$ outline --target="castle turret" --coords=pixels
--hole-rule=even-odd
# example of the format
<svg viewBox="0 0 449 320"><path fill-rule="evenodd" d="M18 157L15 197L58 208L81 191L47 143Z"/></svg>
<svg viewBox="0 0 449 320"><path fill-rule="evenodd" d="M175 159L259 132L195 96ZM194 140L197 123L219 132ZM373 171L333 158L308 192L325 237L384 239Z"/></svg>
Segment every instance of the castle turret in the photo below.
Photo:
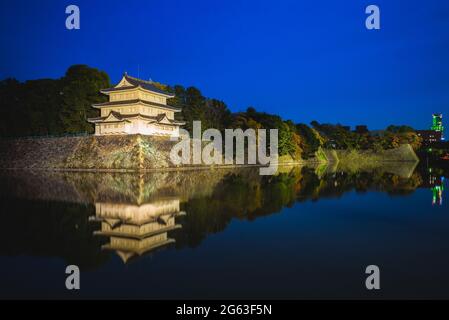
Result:
<svg viewBox="0 0 449 320"><path fill-rule="evenodd" d="M95 124L95 135L115 135L138 134L160 136L179 136L179 127L186 124L175 120L174 114L182 110L167 104L167 99L175 97L174 95L165 91L160 89L154 82L138 79L130 76L125 73L122 79L115 87L101 90L101 92L109 97L109 101L105 103L95 104L92 106L100 110L100 117L87 119L89 122Z"/></svg>

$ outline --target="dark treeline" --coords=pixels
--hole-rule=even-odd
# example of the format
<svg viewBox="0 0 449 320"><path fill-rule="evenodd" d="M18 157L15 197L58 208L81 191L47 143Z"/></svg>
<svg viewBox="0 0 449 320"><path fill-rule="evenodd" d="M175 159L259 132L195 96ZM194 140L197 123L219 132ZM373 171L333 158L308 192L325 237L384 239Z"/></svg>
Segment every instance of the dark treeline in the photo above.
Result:
<svg viewBox="0 0 449 320"><path fill-rule="evenodd" d="M0 82L0 122L0 133L2 137L32 136L39 135L61 135L71 133L92 133L94 129L85 119L99 115L97 111L90 106L94 103L107 101L106 97L102 96L99 90L110 86L109 76L104 72L81 65L76 65L69 68L64 77L57 79L46 79L32 80L21 83L13 79L7 79Z"/></svg>
<svg viewBox="0 0 449 320"><path fill-rule="evenodd" d="M21 83L14 79L7 79L0 82L0 137L38 136L43 135L60 135L95 132L93 126L86 121L88 117L96 117L100 112L90 106L95 103L107 101L107 97L100 93L100 89L111 87L109 76L104 72L84 65L75 65L70 67L61 79L48 79L32 80ZM341 149L372 149L376 150L393 148L403 143L411 143L416 150L421 142L412 128L405 126L390 126L381 134L376 135L354 132L341 125L323 124L313 121L310 126L288 120L283 120L280 116L259 112L251 106L244 112L232 113L223 101L203 96L200 90L194 87L184 87L180 85L171 86L156 84L165 90L175 93L176 97L170 100L169 104L183 108L182 112L176 116L186 122L186 129L190 131L194 120L201 121L202 129L213 128L222 130L226 128L257 129L278 129L280 155L289 155L294 158L307 158L313 156L320 146Z"/></svg>

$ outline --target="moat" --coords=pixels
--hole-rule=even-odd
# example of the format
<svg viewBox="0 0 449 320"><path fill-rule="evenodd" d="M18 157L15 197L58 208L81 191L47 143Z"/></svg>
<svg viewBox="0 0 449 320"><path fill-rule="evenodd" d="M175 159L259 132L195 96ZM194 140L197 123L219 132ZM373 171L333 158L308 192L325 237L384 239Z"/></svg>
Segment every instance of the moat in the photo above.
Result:
<svg viewBox="0 0 449 320"><path fill-rule="evenodd" d="M364 171L348 171L334 166L302 167L281 167L276 176L260 176L256 168L175 172L157 172L141 174L75 173L18 170L0 172L1 203L0 298L150 298L154 299L225 298L449 298L449 224L448 205L443 201L449 170L422 164L404 163L399 165L390 164ZM365 289L365 267L372 264L379 266L381 273L381 290L374 292ZM68 291L65 287L65 267L72 264L81 268L81 291Z"/></svg>

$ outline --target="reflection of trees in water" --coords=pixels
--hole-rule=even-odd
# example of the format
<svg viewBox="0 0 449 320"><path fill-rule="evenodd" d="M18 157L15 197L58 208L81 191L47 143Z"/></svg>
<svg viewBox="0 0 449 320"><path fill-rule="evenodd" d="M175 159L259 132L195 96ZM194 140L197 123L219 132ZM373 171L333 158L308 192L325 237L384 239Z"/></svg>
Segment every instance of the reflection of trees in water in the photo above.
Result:
<svg viewBox="0 0 449 320"><path fill-rule="evenodd" d="M229 175L220 182L210 196L192 199L184 203L183 210L189 214L178 221L184 226L182 230L175 231L176 247L181 248L185 246L197 246L209 234L223 231L233 218L251 220L264 216L280 212L282 208L292 206L295 202L314 201L324 198L337 198L352 190L359 192L378 191L385 192L391 195L404 195L412 193L422 182L420 174L416 172L409 178L402 178L394 174L379 171L350 173L337 172L318 178L314 171L307 168L297 168L287 173L283 173L273 176L262 176L254 175L249 178L233 174Z"/></svg>
<svg viewBox="0 0 449 320"><path fill-rule="evenodd" d="M320 198L335 197L340 197L345 193L353 190L360 193L364 193L370 191L378 191L387 193L391 195L399 194L404 195L411 193L422 183L421 175L415 172L408 178L402 178L394 174L386 172L373 171L371 172L359 172L350 174L343 172L338 172L325 176L321 180L311 177L308 184L308 192L301 194L303 200L308 200L311 196L316 200Z"/></svg>
<svg viewBox="0 0 449 320"><path fill-rule="evenodd" d="M180 199L181 207L187 214L176 218L176 223L182 225L182 229L172 230L170 234L176 241L176 248L198 246L207 235L223 231L233 219L253 220L259 217L281 212L284 207L288 207L298 202L315 201L325 198L338 198L350 191L362 192L379 191L394 195L411 194L423 181L418 171L406 177L380 170L368 172L340 172L320 173L320 178L313 169L293 167L274 176L260 176L257 169L220 170L176 173L122 174L52 174L50 178L34 176L24 184L17 179L1 179L1 187L4 194L0 201L2 222L5 227L0 237L4 245L0 250L2 255L19 255L54 256L62 258L68 263L77 264L86 268L102 265L111 255L101 250L101 246L105 244L105 239L92 235L101 228L100 222L89 221L88 217L97 215L94 204L111 205L116 210L122 208L139 212L149 205L155 205L161 198ZM122 215L114 211L114 220Z"/></svg>
<svg viewBox="0 0 449 320"><path fill-rule="evenodd" d="M100 251L101 239L91 236L97 227L88 221L88 215L95 211L92 205L50 201L38 201L24 200L15 198L6 200L2 198L0 202L0 214L3 228L0 237L1 246L0 255L11 256L26 255L62 258L66 264L75 264L84 269L88 269L103 264L109 256Z"/></svg>
<svg viewBox="0 0 449 320"><path fill-rule="evenodd" d="M55 173L26 171L8 172L0 172L0 189L2 193L0 200L0 216L7 227L2 233L0 239L4 245L0 249L0 254L11 256L25 255L55 257L60 257L67 263L72 263L86 269L101 265L110 257L109 252L100 250L111 244L127 245L122 248L127 262L131 246L135 247L138 255L143 254L145 250L159 238L166 236L162 231L153 236L149 229L171 224L171 220L164 221L165 215L155 217L156 221L146 221L136 224L129 220L128 212L133 211L137 212L133 217L139 216L141 212L147 213L149 207L158 207L162 198L170 198L179 203L181 199L185 201L192 197L203 197L213 192L215 186L227 172L219 171L211 177L211 171L205 171L179 173L173 172L157 172L145 174L113 173ZM117 233L124 230L135 235L118 238L115 234L108 238L93 235L104 228L104 222L92 219L96 214L98 207L107 207L119 209L123 208L124 223L116 225L113 231ZM121 212L111 212L118 215L107 219L121 218Z"/></svg>

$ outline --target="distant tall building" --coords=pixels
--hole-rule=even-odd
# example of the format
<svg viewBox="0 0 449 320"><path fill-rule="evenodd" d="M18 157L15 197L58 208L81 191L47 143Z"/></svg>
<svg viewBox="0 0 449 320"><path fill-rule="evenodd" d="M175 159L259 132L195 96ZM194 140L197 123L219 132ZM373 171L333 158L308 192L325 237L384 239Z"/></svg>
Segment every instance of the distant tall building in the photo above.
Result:
<svg viewBox="0 0 449 320"><path fill-rule="evenodd" d="M417 130L416 132L418 136L422 138L423 140L423 144L425 145L429 145L434 143L439 142L442 140L442 133L441 131L427 130Z"/></svg>
<svg viewBox="0 0 449 320"><path fill-rule="evenodd" d="M423 140L423 144L426 145L430 145L441 141L444 140L443 134L444 128L442 121L443 116L441 115L443 114L433 114L432 117L432 125L430 129L431 130L418 130L416 131L419 137L420 136Z"/></svg>
<svg viewBox="0 0 449 320"><path fill-rule="evenodd" d="M433 117L431 130L438 132L441 132L441 138L444 139L443 136L444 128L442 120L443 116L442 114L433 114L432 117Z"/></svg>

